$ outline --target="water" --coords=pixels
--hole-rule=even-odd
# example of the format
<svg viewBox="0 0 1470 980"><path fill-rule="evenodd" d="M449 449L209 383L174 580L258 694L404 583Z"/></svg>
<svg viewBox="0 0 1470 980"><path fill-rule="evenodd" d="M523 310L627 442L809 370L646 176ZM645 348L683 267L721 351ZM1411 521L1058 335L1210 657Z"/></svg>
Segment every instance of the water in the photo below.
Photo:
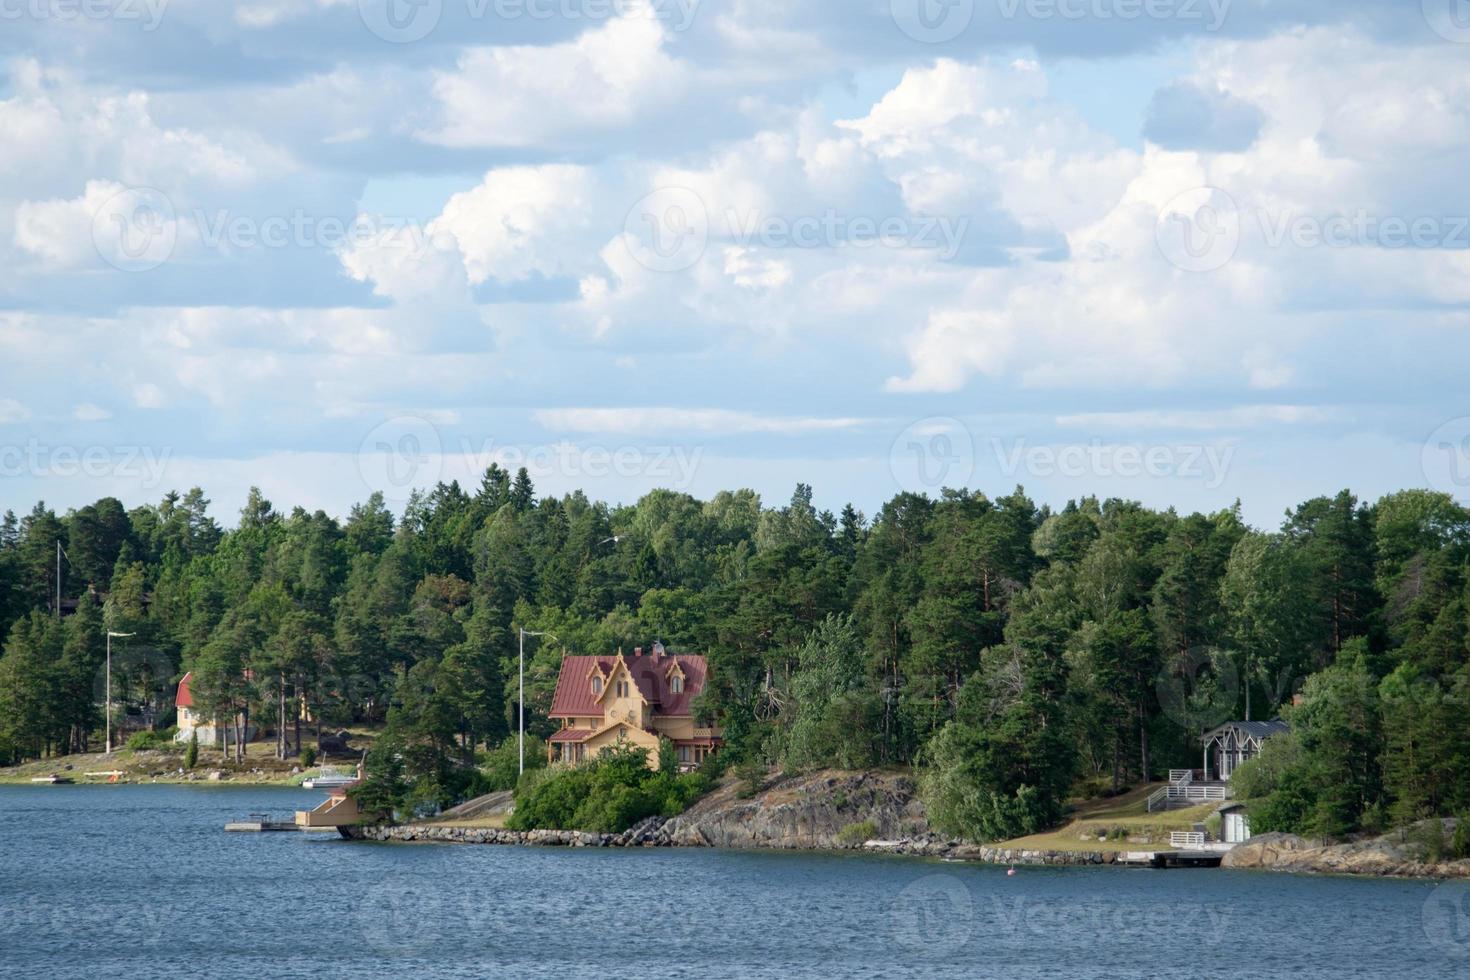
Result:
<svg viewBox="0 0 1470 980"><path fill-rule="evenodd" d="M351 843L331 835L223 833L222 824L252 812L285 813L321 801L320 792L255 788L136 786L0 787L0 977L559 977L1016 977L1115 978L1272 976L1310 978L1470 976L1470 886L1222 872L1022 868L1011 878L1001 869L887 857L693 850L595 850Z"/></svg>

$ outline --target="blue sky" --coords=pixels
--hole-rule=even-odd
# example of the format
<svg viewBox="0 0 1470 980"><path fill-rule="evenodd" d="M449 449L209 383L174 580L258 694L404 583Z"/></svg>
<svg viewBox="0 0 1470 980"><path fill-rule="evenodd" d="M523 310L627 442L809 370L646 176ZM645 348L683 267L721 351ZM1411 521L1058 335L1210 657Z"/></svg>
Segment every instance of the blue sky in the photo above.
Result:
<svg viewBox="0 0 1470 980"><path fill-rule="evenodd" d="M24 0L0 17L0 507L76 507L109 493L132 505L202 484L228 522L253 484L277 502L343 513L375 488L401 503L410 486L525 462L543 493L576 489L623 501L662 485L702 495L749 485L776 505L802 480L826 508L852 501L870 514L895 492L961 484L1000 494L1019 482L1045 503L1093 493L1197 510L1243 503L1248 520L1269 527L1300 499L1349 487L1367 498L1414 485L1470 496L1470 409L1464 399L1470 273L1470 3L1348 0L409 0L102 0L88 7Z"/></svg>

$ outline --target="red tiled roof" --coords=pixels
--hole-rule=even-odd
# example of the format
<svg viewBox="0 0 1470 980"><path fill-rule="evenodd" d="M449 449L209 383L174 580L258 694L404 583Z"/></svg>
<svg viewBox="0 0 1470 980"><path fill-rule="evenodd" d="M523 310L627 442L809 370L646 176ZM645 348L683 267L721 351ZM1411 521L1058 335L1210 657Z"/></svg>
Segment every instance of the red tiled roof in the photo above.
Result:
<svg viewBox="0 0 1470 980"><path fill-rule="evenodd" d="M175 702L177 707L193 707L194 704L190 688L190 680L193 672L187 672L181 679L178 685Z"/></svg>
<svg viewBox="0 0 1470 980"><path fill-rule="evenodd" d="M689 716L690 702L703 690L708 670L706 657L701 655L669 654L645 654L641 656L625 656L624 660L641 694L652 705L654 716ZM594 666L599 667L606 678L616 664L617 656L566 656L563 661L549 717L601 717L604 708L592 690L589 676ZM676 662L685 677L683 692L675 693L670 688L670 674Z"/></svg>
<svg viewBox="0 0 1470 980"><path fill-rule="evenodd" d="M551 737L550 742L554 743L571 742L579 742L591 736L594 732L590 729L564 729L557 732Z"/></svg>

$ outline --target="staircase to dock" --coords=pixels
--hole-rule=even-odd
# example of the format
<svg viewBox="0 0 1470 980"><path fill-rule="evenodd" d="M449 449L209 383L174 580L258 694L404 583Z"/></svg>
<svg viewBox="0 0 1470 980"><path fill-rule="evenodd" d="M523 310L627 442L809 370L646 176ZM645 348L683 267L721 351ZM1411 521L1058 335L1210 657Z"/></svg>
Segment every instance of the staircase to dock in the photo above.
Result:
<svg viewBox="0 0 1470 980"><path fill-rule="evenodd" d="M1210 802L1222 802L1230 798L1232 794L1229 783L1216 780L1196 780L1192 770L1171 770L1168 783L1150 795L1146 803L1146 810L1150 813L1188 808Z"/></svg>

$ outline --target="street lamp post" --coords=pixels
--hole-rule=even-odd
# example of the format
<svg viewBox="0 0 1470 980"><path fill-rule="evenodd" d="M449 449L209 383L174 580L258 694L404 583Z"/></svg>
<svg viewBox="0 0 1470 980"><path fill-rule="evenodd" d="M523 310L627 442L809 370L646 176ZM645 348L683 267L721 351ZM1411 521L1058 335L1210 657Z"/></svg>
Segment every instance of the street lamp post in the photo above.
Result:
<svg viewBox="0 0 1470 980"><path fill-rule="evenodd" d="M136 633L124 633L108 631L106 635L107 639L105 697L106 702L105 709L106 753L110 755L112 748L110 728L112 702L111 697L111 641L114 637L121 638L134 637Z"/></svg>
<svg viewBox="0 0 1470 980"><path fill-rule="evenodd" d="M518 711L519 715L518 736L519 774L524 774L524 641L527 636L556 638L551 634L544 632L529 631L520 627L519 634L519 702Z"/></svg>

